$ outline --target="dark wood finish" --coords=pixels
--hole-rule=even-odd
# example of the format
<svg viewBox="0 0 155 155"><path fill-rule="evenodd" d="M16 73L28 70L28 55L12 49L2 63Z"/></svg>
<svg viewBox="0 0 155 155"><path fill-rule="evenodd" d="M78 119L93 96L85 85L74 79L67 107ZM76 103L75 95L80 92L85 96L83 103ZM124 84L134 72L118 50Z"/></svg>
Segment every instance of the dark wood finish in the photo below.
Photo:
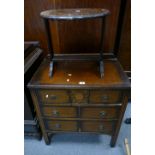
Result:
<svg viewBox="0 0 155 155"><path fill-rule="evenodd" d="M73 61L74 60L79 60L83 61L81 60L88 61L94 61L92 60L97 61L99 61L100 55L97 53L85 53L81 54L55 54L55 58L54 56L53 61L63 61L65 56L65 60L69 61L69 60ZM114 54L112 53L103 53L104 60L105 59L115 58Z"/></svg>
<svg viewBox="0 0 155 155"><path fill-rule="evenodd" d="M56 64L55 70L55 74L52 78L48 77L49 60L45 60L43 61L41 66L31 80L29 84L29 87L34 88L44 88L53 89L57 88L61 89L74 88L78 89L89 88L94 87L92 88L112 89L121 89L125 88L130 87L130 83L127 78L127 77L122 70L122 69L119 63L116 59L112 59L114 60L105 60L105 75L103 79L101 79L99 75L97 65L99 65L95 62L60 62ZM73 75L70 78L69 74ZM68 82L67 79L71 79ZM79 83L81 82L86 82L84 83Z"/></svg>
<svg viewBox="0 0 155 155"><path fill-rule="evenodd" d="M47 130L60 131L77 131L77 122L75 121L48 121L50 120L46 121L45 122L47 126Z"/></svg>
<svg viewBox="0 0 155 155"><path fill-rule="evenodd" d="M71 94L70 92L71 96L71 99L72 103L88 103L89 97L88 98L89 94L89 91L87 90L71 90Z"/></svg>
<svg viewBox="0 0 155 155"><path fill-rule="evenodd" d="M121 124L125 110L128 102L128 97L129 95L124 93L123 106L122 104L121 111L119 117L118 124L117 122L116 129L113 133L111 141L111 146L114 147L117 140L117 139L121 125Z"/></svg>
<svg viewBox="0 0 155 155"><path fill-rule="evenodd" d="M48 19L45 18L44 21L45 28L46 32L48 45L48 49L50 54L50 60L52 60L54 55L53 50L52 37L52 35L50 29L50 24L48 20Z"/></svg>
<svg viewBox="0 0 155 155"><path fill-rule="evenodd" d="M27 99L26 93L24 91L24 120L34 120L34 117L35 115L32 109L33 107L33 105L30 105L30 104Z"/></svg>
<svg viewBox="0 0 155 155"><path fill-rule="evenodd" d="M103 41L105 29L106 29L105 24L106 24L105 21L106 21L105 18L108 14L110 14L109 10L104 9L100 9L94 8L96 9L88 8L80 8L78 9L57 9L47 10L40 13L40 14L43 18L44 19L45 27L47 33L47 37L48 45L50 56L50 62L51 60L49 67L49 76L52 77L53 75L54 64L53 59L54 55L52 39L52 36L50 28L50 20L61 20L59 21L65 20L69 21L70 20L84 20L88 19L101 18L102 20L101 28L100 47L99 45L100 56L99 60L100 64L100 75L102 79L104 75L104 71L103 54ZM65 60L65 57L62 59ZM83 60L82 57L81 59Z"/></svg>
<svg viewBox="0 0 155 155"><path fill-rule="evenodd" d="M117 59L105 59L105 75L103 79L98 76L97 63L95 62L57 62L54 75L52 79L48 77L48 66L50 61L47 59L45 59L36 73L31 80L28 86L31 90L35 105L46 143L49 144L49 134L63 132L82 132L103 133L112 135L111 142L111 146L114 146L116 142L120 126L127 102L128 91L130 87L130 83L127 76L123 71ZM51 92L51 95L55 93L58 94L66 94L67 100L63 97L61 98L62 102L55 103L51 100L47 101L42 98L40 94L45 92ZM109 102L100 101L100 98L105 95L105 94L109 96ZM99 99L94 99L94 101L97 100L97 102L92 103L91 96L94 98L93 94L97 95ZM42 96L46 96L46 93L45 94ZM105 98L103 97L103 101ZM68 103L65 101L69 101Z"/></svg>
<svg viewBox="0 0 155 155"><path fill-rule="evenodd" d="M29 52L28 56L25 57L24 60L24 73L26 73L31 67L32 69L32 66L38 62L38 61L42 59L43 51L44 50L40 50L42 49L36 47L32 47L31 50L29 48L30 54ZM27 55L28 51L26 54ZM24 54L25 56L25 53Z"/></svg>
<svg viewBox="0 0 155 155"><path fill-rule="evenodd" d="M122 65L124 70L127 71L128 76L131 77L130 72L131 74L131 0L124 0L122 6L122 11L120 17L120 23L118 28L118 32L119 38L115 38L117 39L116 49L117 53L117 56L119 60Z"/></svg>
<svg viewBox="0 0 155 155"><path fill-rule="evenodd" d="M106 29L105 38L104 51L111 52L113 51L114 47L115 38L117 29L117 25L120 6L120 0L111 0L113 1L105 0L95 0L97 1L91 0L64 0L66 1L60 0L44 0L40 1L36 0L25 0L24 3L24 40L39 40L42 48L47 52L47 41L43 21L40 16L40 12L46 10L51 9L74 8L105 8L110 10L111 14L108 18L106 23L107 27ZM57 53L66 53L70 52L70 53L82 51L94 51L98 50L100 37L100 31L101 24L100 20L91 21L89 20L82 23L77 21L76 23L70 22L65 21L60 23L56 22L51 23L52 27L52 34L54 39L53 42L54 51Z"/></svg>
<svg viewBox="0 0 155 155"><path fill-rule="evenodd" d="M100 18L109 14L110 14L109 10L97 8L94 9L90 8L81 8L77 9L55 9L43 11L39 14L44 18L54 20L77 20L82 19L80 20L84 19L95 18Z"/></svg>
<svg viewBox="0 0 155 155"><path fill-rule="evenodd" d="M57 104L58 103L69 103L69 99L68 92L65 90L42 90L38 91L39 96L41 101L43 101L40 103L45 104L43 103L47 104L46 103L52 104L53 103Z"/></svg>
<svg viewBox="0 0 155 155"><path fill-rule="evenodd" d="M41 117L41 113L38 103L39 102L37 97L35 91L31 91L31 94L34 104L37 114L37 116L39 120L39 124L41 128L43 136L44 136L44 139L47 145L48 144L50 143L50 140L46 132L45 131L45 125L43 119Z"/></svg>
<svg viewBox="0 0 155 155"><path fill-rule="evenodd" d="M118 118L119 110L119 108L113 107L107 108L109 107L100 108L102 107L84 107L83 109L82 107L80 114L82 115L79 117L84 118L96 118L100 119L107 118Z"/></svg>
<svg viewBox="0 0 155 155"><path fill-rule="evenodd" d="M48 117L41 117L49 120L57 120L70 121L81 121L85 120L86 121L100 121L98 120L107 121L116 121L119 119L117 118L111 118L113 119L109 118L106 118L104 119L105 118L101 119L94 118L96 119L92 118L78 118L80 117L72 118L62 118ZM80 126L79 125L79 127L80 127Z"/></svg>
<svg viewBox="0 0 155 155"><path fill-rule="evenodd" d="M77 117L77 109L74 107L49 107L45 106L47 107L43 107L41 111L42 111L42 115L46 117L51 117L60 118L58 117L62 118L64 117L73 118Z"/></svg>
<svg viewBox="0 0 155 155"><path fill-rule="evenodd" d="M111 121L82 121L81 126L81 131L87 132L85 131L90 132L99 132L109 134L111 134L113 130L113 124L115 124Z"/></svg>
<svg viewBox="0 0 155 155"><path fill-rule="evenodd" d="M119 91L105 90L107 91L103 90L94 90L90 91L90 102L93 103L111 103L120 102L121 100L121 92Z"/></svg>
<svg viewBox="0 0 155 155"><path fill-rule="evenodd" d="M42 135L40 129L39 124L36 118L36 113L33 104L31 96L28 88L27 87L27 83L29 82L33 75L36 70L40 64L42 59L43 59L43 50L39 47L39 43L38 41L34 41L32 42L24 42L24 136L28 137L28 135L35 136L33 137L38 137L38 140Z"/></svg>

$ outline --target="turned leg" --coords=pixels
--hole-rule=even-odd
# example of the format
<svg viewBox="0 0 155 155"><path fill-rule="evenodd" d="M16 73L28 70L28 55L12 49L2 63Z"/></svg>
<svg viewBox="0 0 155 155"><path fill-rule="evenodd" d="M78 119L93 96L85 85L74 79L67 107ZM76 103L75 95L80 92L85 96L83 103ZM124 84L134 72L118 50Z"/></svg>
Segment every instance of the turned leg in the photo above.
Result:
<svg viewBox="0 0 155 155"><path fill-rule="evenodd" d="M54 56L52 43L52 39L51 35L50 26L48 19L44 19L44 22L46 30L47 38L48 48L50 56L50 64L49 68L50 66L49 71L49 76L52 77L53 75L53 56Z"/></svg>
<svg viewBox="0 0 155 155"><path fill-rule="evenodd" d="M103 55L103 42L105 30L105 18L102 19L101 33L100 47L100 75L102 79L104 75L104 64L103 60L104 62Z"/></svg>

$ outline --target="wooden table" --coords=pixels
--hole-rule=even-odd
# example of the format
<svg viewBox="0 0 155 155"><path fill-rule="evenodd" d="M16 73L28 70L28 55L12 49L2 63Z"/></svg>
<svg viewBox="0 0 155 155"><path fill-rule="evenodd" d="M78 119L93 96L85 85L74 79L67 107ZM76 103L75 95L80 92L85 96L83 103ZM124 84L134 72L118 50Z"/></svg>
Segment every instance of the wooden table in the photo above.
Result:
<svg viewBox="0 0 155 155"><path fill-rule="evenodd" d="M103 52L103 39L105 27L105 17L110 14L109 10L105 9L101 9L97 8L96 9L88 8L81 8L77 9L65 9L47 10L40 13L41 17L43 17L47 34L48 47L50 55L50 62L49 66L50 66L49 72L49 76L51 77L53 76L54 60L53 62L54 57L54 53L52 45L52 40L49 21L52 20L59 20L57 21L63 20L68 21L73 20L73 21L77 20L81 20L92 19L101 18L102 20L101 32L100 49L98 52L100 53L99 57L97 59L93 59L93 60L98 61L99 61L100 65L100 73L101 79L104 75L104 65L103 61L104 57ZM68 60L72 60L72 57L68 58ZM66 60L64 56L62 60ZM81 59L79 60L83 60L81 54ZM82 35L81 36L82 38Z"/></svg>

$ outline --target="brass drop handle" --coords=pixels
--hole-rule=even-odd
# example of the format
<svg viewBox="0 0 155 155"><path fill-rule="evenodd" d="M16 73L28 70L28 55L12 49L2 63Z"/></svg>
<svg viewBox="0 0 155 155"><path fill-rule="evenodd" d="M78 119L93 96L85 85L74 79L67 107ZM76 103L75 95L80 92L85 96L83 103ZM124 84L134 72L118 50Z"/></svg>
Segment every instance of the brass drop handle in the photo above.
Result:
<svg viewBox="0 0 155 155"><path fill-rule="evenodd" d="M108 95L104 95L101 97L102 101L105 101L109 100L109 96Z"/></svg>
<svg viewBox="0 0 155 155"><path fill-rule="evenodd" d="M61 128L61 124L55 124L55 126L58 130L59 129Z"/></svg>
<svg viewBox="0 0 155 155"><path fill-rule="evenodd" d="M99 130L102 131L104 130L104 128L103 124L100 124L99 126Z"/></svg>
<svg viewBox="0 0 155 155"><path fill-rule="evenodd" d="M104 111L102 111L98 114L100 114L100 117L104 117L106 114L106 112Z"/></svg>
<svg viewBox="0 0 155 155"><path fill-rule="evenodd" d="M55 110L52 112L54 116L59 116L60 113L56 110Z"/></svg>

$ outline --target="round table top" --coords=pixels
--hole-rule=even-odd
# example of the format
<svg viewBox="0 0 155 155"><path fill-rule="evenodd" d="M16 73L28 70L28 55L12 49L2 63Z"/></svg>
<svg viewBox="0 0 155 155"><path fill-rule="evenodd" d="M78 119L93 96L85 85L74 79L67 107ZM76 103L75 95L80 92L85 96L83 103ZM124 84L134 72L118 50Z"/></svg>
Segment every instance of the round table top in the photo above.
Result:
<svg viewBox="0 0 155 155"><path fill-rule="evenodd" d="M73 20L93 18L97 18L101 17L100 18L105 16L111 13L110 12L110 11L106 9L98 8L78 8L80 9L76 8L78 9L55 9L43 11L39 14L44 18L54 20Z"/></svg>

